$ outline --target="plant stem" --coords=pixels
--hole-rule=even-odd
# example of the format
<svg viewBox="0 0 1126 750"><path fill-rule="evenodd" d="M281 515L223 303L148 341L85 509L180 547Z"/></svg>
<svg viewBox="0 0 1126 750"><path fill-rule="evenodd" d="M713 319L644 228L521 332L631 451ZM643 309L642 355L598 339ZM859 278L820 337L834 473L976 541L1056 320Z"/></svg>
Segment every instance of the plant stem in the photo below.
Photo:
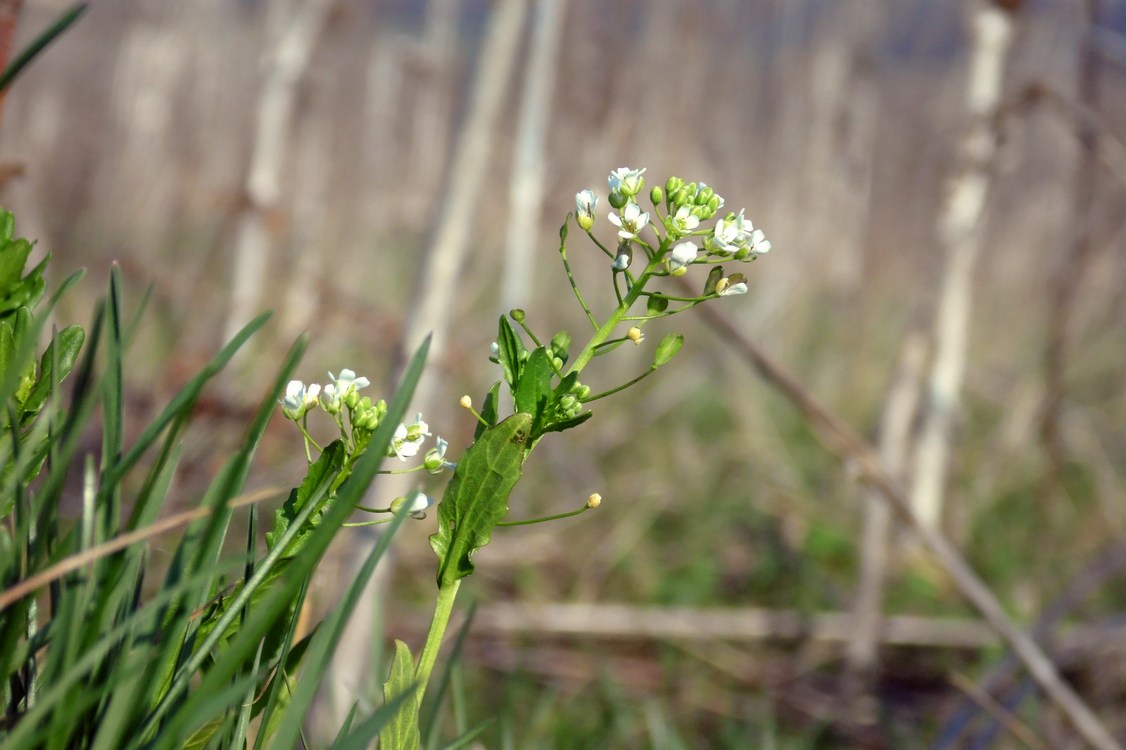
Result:
<svg viewBox="0 0 1126 750"><path fill-rule="evenodd" d="M417 706L421 706L429 679L435 665L460 583L460 579L440 583L438 596L430 629L421 653L415 675L417 686Z"/></svg>
<svg viewBox="0 0 1126 750"><path fill-rule="evenodd" d="M603 343L612 333L631 307L641 295L646 283L653 274L656 263L652 262L645 270L631 287L619 306L595 333L573 364L568 372L580 372L595 354L597 347Z"/></svg>

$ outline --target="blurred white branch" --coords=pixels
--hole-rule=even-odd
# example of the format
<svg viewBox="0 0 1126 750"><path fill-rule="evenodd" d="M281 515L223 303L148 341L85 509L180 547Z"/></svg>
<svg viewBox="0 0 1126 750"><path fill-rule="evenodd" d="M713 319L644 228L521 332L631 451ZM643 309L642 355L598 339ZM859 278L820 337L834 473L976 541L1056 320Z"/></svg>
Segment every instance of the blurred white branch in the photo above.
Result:
<svg viewBox="0 0 1126 750"><path fill-rule="evenodd" d="M971 120L963 141L939 220L938 239L946 258L934 324L934 356L925 401L924 420L914 459L911 503L922 524L936 528L941 518L952 424L958 411L966 363L973 280L983 237L982 219L990 182L990 171L997 148L997 134L992 116L1000 103L1004 66L1013 32L1011 14L986 0L973 2L973 41L967 81L966 106Z"/></svg>
<svg viewBox="0 0 1126 750"><path fill-rule="evenodd" d="M281 193L282 173L291 140L291 130L299 82L305 73L315 45L335 0L304 0L298 3L275 7L281 29L276 42L270 50L258 101L251 158L245 185L245 203L237 225L231 283L231 298L224 338L229 339L258 312L270 252L275 243L274 223Z"/></svg>
<svg viewBox="0 0 1126 750"><path fill-rule="evenodd" d="M532 283L533 262L537 251L543 198L545 169L544 148L549 122L566 2L562 0L538 0L526 67L515 147L515 157L510 183L508 226L503 282L501 298L504 311L525 306Z"/></svg>

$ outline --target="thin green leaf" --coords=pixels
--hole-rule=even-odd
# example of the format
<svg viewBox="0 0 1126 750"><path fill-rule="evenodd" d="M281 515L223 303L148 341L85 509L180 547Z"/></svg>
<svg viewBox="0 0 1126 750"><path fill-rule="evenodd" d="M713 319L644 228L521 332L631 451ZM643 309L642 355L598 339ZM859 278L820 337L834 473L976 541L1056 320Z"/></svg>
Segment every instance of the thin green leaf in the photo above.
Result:
<svg viewBox="0 0 1126 750"><path fill-rule="evenodd" d="M55 40L80 17L87 7L87 3L81 3L72 7L60 15L58 19L40 35L8 65L0 76L0 91L4 91L33 59Z"/></svg>

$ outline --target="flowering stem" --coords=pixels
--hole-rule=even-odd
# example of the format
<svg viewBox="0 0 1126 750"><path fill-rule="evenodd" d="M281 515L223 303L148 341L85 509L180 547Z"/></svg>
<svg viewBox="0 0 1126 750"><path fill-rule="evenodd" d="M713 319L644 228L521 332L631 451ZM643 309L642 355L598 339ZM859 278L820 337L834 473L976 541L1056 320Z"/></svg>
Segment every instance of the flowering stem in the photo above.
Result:
<svg viewBox="0 0 1126 750"><path fill-rule="evenodd" d="M497 527L509 527L530 525L545 522L559 520L576 516L581 514L590 509L586 504L583 507L573 511L532 519L516 521L504 521L497 523Z"/></svg>
<svg viewBox="0 0 1126 750"><path fill-rule="evenodd" d="M651 374L656 371L656 367L651 367L638 376L619 386L589 397L583 400L583 403L586 404L614 394L632 386Z"/></svg>
<svg viewBox="0 0 1126 750"><path fill-rule="evenodd" d="M560 254L568 280L577 299L593 328L597 330L598 324L586 303L582 295L574 278L567 256L565 242L561 240L560 247ZM593 236L588 233L593 239Z"/></svg>
<svg viewBox="0 0 1126 750"><path fill-rule="evenodd" d="M427 639L423 647L415 674L417 685L417 705L421 706L429 679L435 665L460 583L460 578L440 583L435 609Z"/></svg>
<svg viewBox="0 0 1126 750"><path fill-rule="evenodd" d="M617 308L600 328L595 333L570 368L569 372L580 372L596 354L596 350L609 338L630 308L642 294L644 286L656 269L656 262L652 262L631 286L629 290Z"/></svg>
<svg viewBox="0 0 1126 750"><path fill-rule="evenodd" d="M538 348L543 346L532 330L527 324L525 319L522 316L520 319L514 318L521 327Z"/></svg>

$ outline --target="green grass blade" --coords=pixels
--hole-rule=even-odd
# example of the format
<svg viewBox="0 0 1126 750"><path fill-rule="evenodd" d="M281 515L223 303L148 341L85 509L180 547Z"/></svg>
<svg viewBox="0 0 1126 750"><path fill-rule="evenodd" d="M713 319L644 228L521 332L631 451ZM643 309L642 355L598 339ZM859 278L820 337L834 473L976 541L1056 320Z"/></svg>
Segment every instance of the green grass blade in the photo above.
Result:
<svg viewBox="0 0 1126 750"><path fill-rule="evenodd" d="M6 90L20 73L48 46L53 42L74 23L86 11L87 3L81 3L72 7L60 15L58 19L40 35L6 67L0 77L0 91Z"/></svg>

